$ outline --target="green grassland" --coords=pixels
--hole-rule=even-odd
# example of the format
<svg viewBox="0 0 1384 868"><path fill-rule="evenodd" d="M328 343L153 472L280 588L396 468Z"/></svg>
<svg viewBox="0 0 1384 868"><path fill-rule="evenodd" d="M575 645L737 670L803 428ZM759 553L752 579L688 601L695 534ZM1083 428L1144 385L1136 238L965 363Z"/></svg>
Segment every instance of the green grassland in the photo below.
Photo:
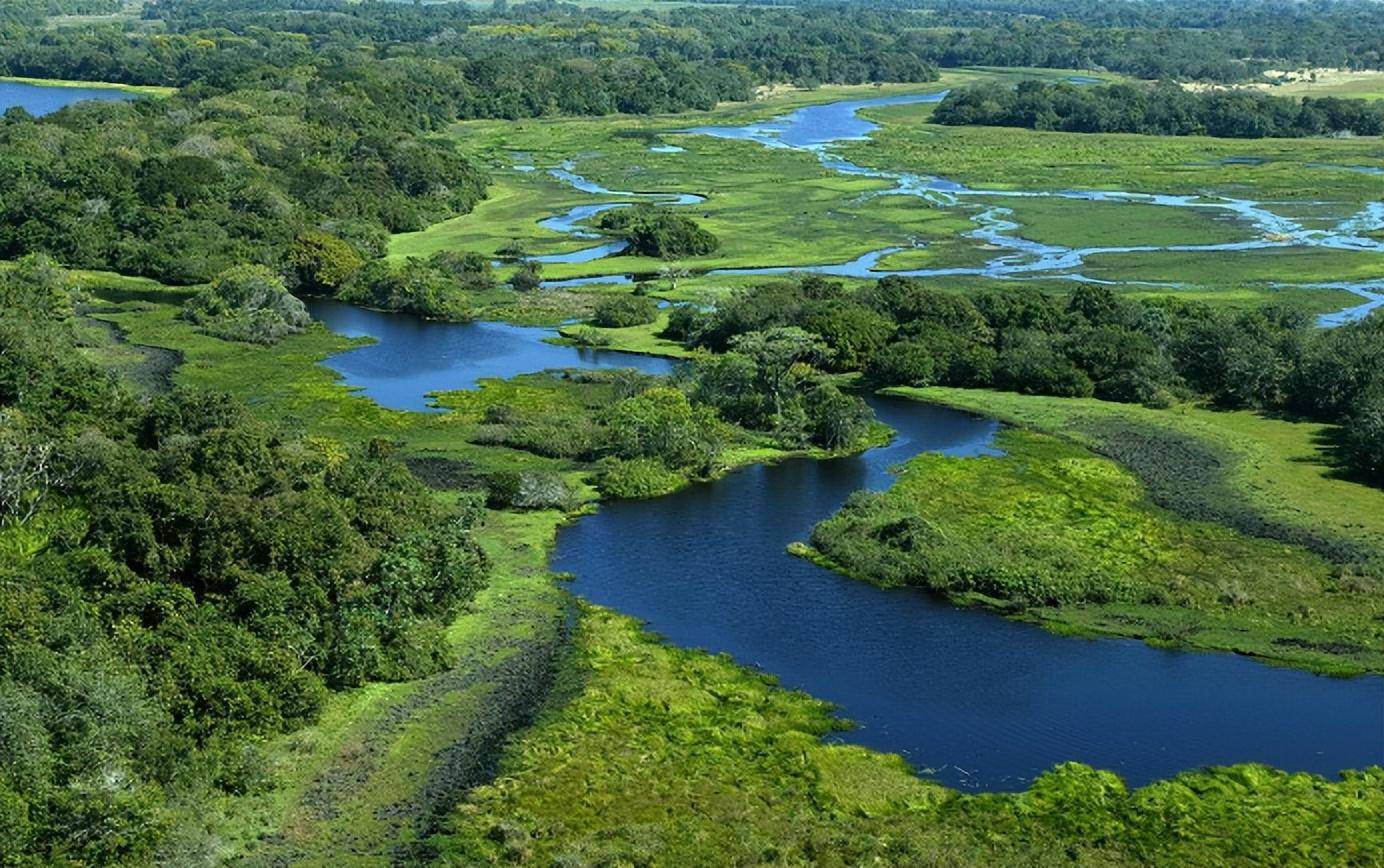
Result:
<svg viewBox="0 0 1384 868"><path fill-rule="evenodd" d="M1323 558L1298 547L1247 536L1215 522L1186 520L1150 502L1133 473L1081 446L1022 429L1006 429L996 441L1005 456L968 459L923 454L910 460L888 492L853 500L813 532L812 559L853 576L883 584L918 584L966 601L994 606L1055 627L1129 636L1205 649L1234 651L1331 672L1384 671L1384 631L1377 620L1384 611L1384 591L1373 578L1355 584Z"/></svg>
<svg viewBox="0 0 1384 868"><path fill-rule="evenodd" d="M1270 85L1263 90L1275 96L1296 96L1316 98L1331 97L1347 99L1384 99L1384 72L1373 70L1339 71L1334 70L1321 70L1314 79L1287 81Z"/></svg>
<svg viewBox="0 0 1384 868"><path fill-rule="evenodd" d="M0 81L51 87L83 88L116 90L148 96L166 96L175 92L177 88L151 85L134 85L121 83L75 80L32 78L16 76L0 76Z"/></svg>
<svg viewBox="0 0 1384 868"><path fill-rule="evenodd" d="M1338 477L1331 460L1332 431L1328 425L1271 418L1249 411L1222 411L1184 404L1162 410L1090 399L1053 398L997 392L934 387L925 389L896 389L891 392L997 417L1003 421L1041 431L1061 434L1089 447L1101 447L1118 425L1134 426L1202 444L1216 458L1214 475L1205 481L1222 490L1213 495L1237 499L1268 520L1298 532L1341 539L1370 558L1384 555L1384 491Z"/></svg>
<svg viewBox="0 0 1384 868"><path fill-rule="evenodd" d="M900 758L845 745L824 744L819 736L840 726L824 704L722 658L667 646L639 629L637 622L602 609L584 606L573 655L562 669L554 701L532 727L508 745L497 780L476 790L451 814L445 831L431 842L442 864L685 865L1126 865L1213 865L1287 862L1370 863L1384 853L1377 813L1384 808L1384 779L1378 769L1348 774L1339 782L1249 766L1191 772L1130 792L1115 775L1071 763L1045 773L1024 793L968 796L917 778Z"/></svg>
<svg viewBox="0 0 1384 868"><path fill-rule="evenodd" d="M1334 172L1305 165L1310 162L1339 165L1384 166L1384 148L1378 139L1240 139L1048 132L994 127L953 127L927 123L932 106L916 105L869 109L863 114L884 126L869 139L843 148L843 153L862 165L937 174L978 188L1032 190L1089 189L1191 194L1217 193L1245 198L1338 202L1342 217L1378 197L1378 179L1357 173Z"/></svg>
<svg viewBox="0 0 1384 868"><path fill-rule="evenodd" d="M1248 654L1337 674L1384 670L1384 491L1339 478L1330 462L1330 427L1189 406L1158 410L1086 399L1064 399L930 387L890 392L998 417L1014 426L1001 435L1002 458L958 459L927 455L913 459L890 491L859 500L819 526L803 554L854 576L886 584L921 583L963 600L989 605L1054 626Z"/></svg>
<svg viewBox="0 0 1384 868"><path fill-rule="evenodd" d="M979 80L1062 79L1075 71L947 70L939 83L924 86L838 87L778 92L760 102L723 105L709 112L657 117L564 118L460 123L451 132L461 148L492 166L491 196L472 213L392 239L391 257L425 256L443 249L488 254L517 239L531 255L569 252L599 243L546 230L537 223L579 204L647 199L579 193L545 172L570 160L578 173L609 188L645 194L697 192L708 201L678 209L718 236L722 245L717 252L676 262L695 276L669 298L713 301L726 289L746 282L731 276L694 277L713 268L804 265L843 262L888 244L905 248L882 262L887 269L972 267L996 254L984 242L966 237L977 201L948 206L883 194L889 182L828 172L811 154L678 132L694 125L737 124L774 117L803 104L896 93L925 92ZM844 146L848 157L869 166L935 173L979 186L1047 190L1096 188L1276 199L1269 207L1312 227L1332 224L1377 196L1377 178L1331 166L1384 165L1384 152L1373 140L1244 140L1042 133L1024 130L943 127L927 124L929 104L867 110L866 114L885 125L869 141ZM1314 313L1346 307L1351 297L1335 292L1276 292L1270 282L1312 282L1373 276L1374 254L1318 250L1287 250L1238 254L1123 254L1095 258L1086 273L1108 280L1181 281L1181 296L1242 307L1270 300L1297 304ZM1024 198L987 201L1009 208L1026 239L1075 247L1221 243L1254 238L1255 229L1223 212L1053 198ZM589 312L581 297L612 290L593 285L538 306L500 290L494 299L477 299L492 316L550 323ZM647 257L621 256L584 263L546 264L547 279L613 274L654 275L665 262ZM649 148L674 142L684 151L663 154ZM1145 288L1127 287L1123 291L1147 295Z"/></svg>
<svg viewBox="0 0 1384 868"><path fill-rule="evenodd" d="M1257 234L1245 223L1214 211L1179 209L1133 202L1095 202L1056 198L1009 199L1002 204L1013 213L1005 217L1023 225L1021 234L1030 240L1076 248L1099 246L1162 246L1186 244L1211 244L1248 240Z"/></svg>
<svg viewBox="0 0 1384 868"><path fill-rule="evenodd" d="M1273 282L1340 282L1369 280L1380 276L1384 261L1378 253L1332 250L1317 248L1273 248L1251 251L1183 252L1171 251L1100 254L1089 257L1082 272L1096 278L1147 281L1167 281L1190 284L1205 288L1234 287L1268 289Z"/></svg>

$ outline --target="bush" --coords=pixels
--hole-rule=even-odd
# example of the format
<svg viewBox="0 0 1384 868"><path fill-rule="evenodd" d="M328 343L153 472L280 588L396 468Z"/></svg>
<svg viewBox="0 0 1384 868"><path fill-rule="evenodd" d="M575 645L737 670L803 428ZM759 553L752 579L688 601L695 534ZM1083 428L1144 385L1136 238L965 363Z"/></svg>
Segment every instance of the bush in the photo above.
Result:
<svg viewBox="0 0 1384 868"><path fill-rule="evenodd" d="M272 345L287 335L303 331L310 322L310 317L302 302L288 292L282 280L267 267L250 265L232 268L219 274L208 287L185 304L181 316L199 326L204 331L223 339Z"/></svg>
<svg viewBox="0 0 1384 868"><path fill-rule="evenodd" d="M619 295L602 299L596 306L592 319L594 325L605 328L622 328L652 323L658 316L658 306L655 300L646 296L628 295Z"/></svg>
<svg viewBox="0 0 1384 868"><path fill-rule="evenodd" d="M536 510L551 509L568 510L575 506L576 499L574 493L560 474L548 471L527 470L523 471L504 471L493 474L488 481L488 504L494 508L509 508L523 510Z"/></svg>
<svg viewBox="0 0 1384 868"><path fill-rule="evenodd" d="M599 462L596 483L604 495L614 498L631 499L651 498L671 492L686 482L687 478L684 474L670 469L661 461L655 458L624 459L609 457Z"/></svg>
<svg viewBox="0 0 1384 868"><path fill-rule="evenodd" d="M714 252L720 245L716 236L699 226L691 219L659 207L648 205L638 205L633 207L616 209L602 215L599 225L602 230L623 234L629 242L631 253L651 257L672 259L704 255Z"/></svg>

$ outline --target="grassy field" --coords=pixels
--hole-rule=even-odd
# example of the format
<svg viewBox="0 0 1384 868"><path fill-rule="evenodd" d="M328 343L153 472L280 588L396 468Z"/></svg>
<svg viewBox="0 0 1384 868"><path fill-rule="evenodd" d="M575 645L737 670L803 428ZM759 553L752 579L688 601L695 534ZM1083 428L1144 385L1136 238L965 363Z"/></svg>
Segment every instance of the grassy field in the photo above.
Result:
<svg viewBox="0 0 1384 868"><path fill-rule="evenodd" d="M178 88L149 85L134 85L119 83L92 81L56 79L46 79L11 76L0 76L0 81L34 85L46 87L66 87L116 90L150 96L167 96L175 92Z"/></svg>
<svg viewBox="0 0 1384 868"><path fill-rule="evenodd" d="M819 736L838 726L824 704L722 658L673 648L642 632L634 621L602 609L586 607L553 704L506 750L497 780L470 793L432 843L441 864L692 865L1212 865L1298 862L1369 864L1384 855L1384 836L1375 818L1384 807L1384 771L1352 772L1341 782L1248 766L1192 772L1130 792L1115 775L1071 763L1044 774L1024 793L966 796L915 777L901 759L852 746L824 744Z"/></svg>
<svg viewBox="0 0 1384 868"><path fill-rule="evenodd" d="M845 147L842 152L862 165L938 174L977 188L1029 190L1093 189L1196 194L1215 192L1247 198L1337 202L1343 215L1378 197L1378 178L1347 172L1334 172L1305 165L1311 163L1359 166L1384 166L1384 153L1376 139L1240 139L1047 132L994 127L958 127L929 124L932 106L920 105L868 109L864 115L884 125L870 140Z"/></svg>
<svg viewBox="0 0 1384 868"><path fill-rule="evenodd" d="M998 417L1014 426L1000 438L1006 458L966 460L924 455L911 460L894 488L848 507L818 527L811 547L798 551L852 575L885 584L920 583L951 595L1068 628L1248 654L1339 674L1384 670L1384 491L1339 478L1331 465L1329 427L1189 406L1158 410L1093 400L1059 399L974 390L894 389L894 393Z"/></svg>
<svg viewBox="0 0 1384 868"><path fill-rule="evenodd" d="M1022 429L1006 429L996 441L1004 457L963 459L924 454L909 460L889 491L852 502L813 531L813 548L799 551L825 566L883 585L919 585L961 600L995 607L1057 628L1142 638L1158 643L1235 652L1339 674L1384 671L1384 595L1377 579L1350 580L1351 575L1303 548L1251 537L1215 522L1188 520L1150 501L1135 474L1079 445Z"/></svg>
<svg viewBox="0 0 1384 868"><path fill-rule="evenodd" d="M956 206L933 204L912 197L884 195L888 181L826 171L810 153L678 133L691 125L738 124L775 117L803 104L898 93L927 92L978 80L1064 79L1077 71L950 69L937 84L780 91L760 102L723 105L710 112L647 118L625 117L464 122L451 131L460 148L490 164L495 175L490 198L470 214L392 240L391 257L424 256L440 250L493 252L516 239L532 254L566 253L599 243L545 229L538 222L578 205L651 198L579 193L545 171L570 161L578 173L609 188L644 194L694 192L706 197L705 203L679 209L719 237L720 250L674 263L696 274L717 268L840 263L887 245L906 248L883 261L884 269L975 267L998 253L980 240L965 237L977 208L998 205L1010 210L1023 238L1075 247L1222 243L1255 238L1255 228L1225 212L1050 198L970 199ZM1268 207L1313 228L1328 227L1377 196L1376 179L1346 167L1384 164L1384 156L1373 141L1287 140L1238 141L1192 138L1086 135L928 125L929 105L869 109L867 114L885 125L871 140L844 147L847 156L868 166L934 173L984 187L1047 190L1101 188L1275 199ZM1338 309L1352 300L1341 293L1275 292L1268 283L1332 280L1371 274L1377 255L1298 250L1238 255L1134 254L1098 258L1086 272L1104 279L1186 282L1180 293L1216 304L1243 306L1271 300L1298 304L1315 313ZM550 279L616 274L653 275L665 262L645 257L622 256L583 263L546 264L543 275ZM673 297L712 301L737 279L713 277L693 280ZM549 321L583 313L578 303L554 311ZM510 305L501 315L528 317ZM652 150L673 143L682 151ZM1059 275L1048 282L1065 290ZM593 286L576 294L610 290Z"/></svg>
<svg viewBox="0 0 1384 868"><path fill-rule="evenodd" d="M1255 88L1276 96L1293 96L1317 98L1330 97L1353 99L1384 99L1384 71L1374 70L1324 70L1316 70L1310 77L1286 80L1264 85L1257 84Z"/></svg>

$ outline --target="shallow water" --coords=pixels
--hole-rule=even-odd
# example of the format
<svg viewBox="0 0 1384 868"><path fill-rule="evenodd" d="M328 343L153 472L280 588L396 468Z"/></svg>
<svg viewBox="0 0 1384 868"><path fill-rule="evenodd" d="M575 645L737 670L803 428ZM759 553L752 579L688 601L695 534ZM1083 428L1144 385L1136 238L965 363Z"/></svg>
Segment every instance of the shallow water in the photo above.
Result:
<svg viewBox="0 0 1384 868"><path fill-rule="evenodd" d="M814 154L824 167L839 173L890 181L894 186L873 196L906 195L940 205L968 209L975 227L967 235L1002 251L980 266L892 270L879 267L882 260L903 248L890 245L843 263L715 269L709 274L738 275L804 273L857 278L876 278L891 274L908 277L981 276L999 279L1033 279L1047 277L1117 286L1183 286L1173 282L1101 280L1080 272L1088 256L1140 252L1212 253L1310 247L1384 253L1384 242L1367 234L1384 228L1384 205L1373 203L1326 229L1310 228L1255 201L1231 198L1120 191L1019 191L973 188L941 177L857 166L833 151L835 144L866 139L879 125L859 116L861 110L876 107L939 102L946 91L835 102L804 107L778 118L737 126L702 126L683 129L681 133L756 142L766 147L802 150ZM1021 224L1008 219L1013 210L994 203L1016 198L1059 198L1079 201L1136 203L1163 207L1220 211L1240 221L1252 237L1233 242L1155 246L1116 246L1073 248L1023 239ZM1365 297L1368 302L1323 315L1319 321L1328 327L1364 318L1375 309L1370 281L1333 284L1299 284L1304 287L1341 288ZM541 225L579 237L598 237L575 224L622 202L583 206L591 212L580 216L576 211L543 221ZM550 173L581 191L602 195L635 196L608 190L574 173L571 162ZM630 283L628 276L608 275L548 283L552 286ZM588 249L555 261L586 262L601 258L594 247ZM703 200L696 196L685 202L664 193L666 204L692 204ZM1352 171L1378 172L1372 167L1335 166ZM1253 162L1260 158L1229 158L1231 162Z"/></svg>
<svg viewBox="0 0 1384 868"><path fill-rule="evenodd" d="M555 368L633 368L652 374L670 373L677 363L666 358L544 343L556 333L551 329L517 326L496 322L450 323L426 320L414 316L371 311L334 301L317 299L306 302L311 315L334 332L350 337L374 336L377 342L328 357L323 363L382 406L400 410L437 411L427 396L436 392L474 388L481 378L503 378Z"/></svg>
<svg viewBox="0 0 1384 868"><path fill-rule="evenodd" d="M86 100L107 101L126 101L140 98L139 94L112 88L69 87L18 82L0 81L0 112L12 107L21 107L34 116L46 115L72 104Z"/></svg>
<svg viewBox="0 0 1384 868"><path fill-rule="evenodd" d="M906 756L920 770L957 787L1014 790L1054 763L1076 759L1119 772L1135 785L1199 765L1252 761L1327 774L1384 761L1384 678L1340 680L1266 666L1234 655L1157 650L1133 641L1067 639L981 611L958 608L916 590L881 590L786 555L786 544L807 538L814 523L832 514L852 491L890 485L890 467L925 449L963 456L991 454L997 422L901 399L874 398L879 417L900 433L893 443L858 456L828 461L796 460L744 469L721 480L648 501L611 503L560 532L551 567L575 574L572 590L591 601L646 620L650 628L680 645L724 652L779 677L785 684L839 704L843 715L861 724L839 738ZM540 343L547 331L486 323L448 325L314 301L314 315L345 335L373 334L380 342L330 358L328 365L385 406L421 410L426 392L562 363L549 352L566 350L568 363L587 367L635 360L670 367L670 362L620 354L591 354Z"/></svg>

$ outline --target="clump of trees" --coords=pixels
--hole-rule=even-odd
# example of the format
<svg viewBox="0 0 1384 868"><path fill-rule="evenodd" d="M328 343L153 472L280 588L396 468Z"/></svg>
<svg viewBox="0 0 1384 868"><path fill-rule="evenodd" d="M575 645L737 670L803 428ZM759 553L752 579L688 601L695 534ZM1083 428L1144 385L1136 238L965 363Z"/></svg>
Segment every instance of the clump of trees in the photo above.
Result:
<svg viewBox="0 0 1384 868"><path fill-rule="evenodd" d="M442 628L485 581L488 564L469 531L479 512L469 505L445 506L420 486L382 441L358 448L277 430L225 395L185 391L143 402L79 350L72 308L77 295L50 262L28 260L0 274L0 839L7 859L22 863L149 864L165 830L162 808L186 791L210 788L239 793L258 784L257 740L311 721L330 691L375 679L408 679L435 671L447 663Z"/></svg>
<svg viewBox="0 0 1384 868"><path fill-rule="evenodd" d="M598 225L602 230L622 235L629 241L629 252L657 258L676 259L710 254L719 248L719 241L716 236L697 224L694 220L663 207L642 204L633 207L613 209L602 215Z"/></svg>
<svg viewBox="0 0 1384 868"><path fill-rule="evenodd" d="M990 289L969 296L943 290L923 281L890 276L855 291L815 276L756 287L727 299L713 312L682 305L670 312L666 335L687 345L731 352L706 366L708 398L727 418L752 427L776 427L768 419L786 417L768 396L784 394L773 377L760 376L760 388L748 389L750 364L742 359L768 335L794 334L808 365L835 371L861 371L872 385L991 387L1035 394L1097 398L1159 406L1198 396L1228 407L1249 407L1301 415L1341 425L1343 461L1361 475L1380 480L1380 409L1384 386L1384 324L1378 316L1336 329L1318 329L1304 314L1275 306L1237 312L1174 299L1125 300L1104 287L1080 284L1064 297L1021 286Z"/></svg>
<svg viewBox="0 0 1384 868"><path fill-rule="evenodd" d="M249 265L232 268L218 275L209 286L187 301L181 313L182 318L195 324L207 333L228 340L265 344L274 344L287 335L304 331L311 320L303 302L289 292L279 275L266 267Z"/></svg>
<svg viewBox="0 0 1384 868"><path fill-rule="evenodd" d="M594 310L591 321L594 325L605 328L621 328L647 324L653 322L658 316L658 304L654 299L647 296L625 294L607 297L598 302Z"/></svg>
<svg viewBox="0 0 1384 868"><path fill-rule="evenodd" d="M1296 137L1336 134L1377 135L1384 131L1384 106L1364 100L1331 97L1295 99L1242 90L1190 92L1170 81L1151 85L1123 83L1089 87L1026 80L1011 89L990 83L951 91L933 113L932 120L941 124L1006 126L1085 133L1137 133L1159 135L1204 135L1235 138Z"/></svg>

